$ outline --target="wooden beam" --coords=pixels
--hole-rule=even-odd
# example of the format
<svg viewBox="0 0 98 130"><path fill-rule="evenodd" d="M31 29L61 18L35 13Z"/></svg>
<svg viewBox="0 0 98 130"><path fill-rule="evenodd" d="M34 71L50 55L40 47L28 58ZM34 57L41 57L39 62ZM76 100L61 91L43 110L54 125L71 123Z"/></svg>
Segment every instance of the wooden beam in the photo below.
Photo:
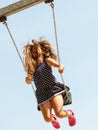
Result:
<svg viewBox="0 0 98 130"><path fill-rule="evenodd" d="M0 9L0 17L3 16L8 16L16 13L23 10L33 6L42 2L45 2L45 0L21 0L17 2L7 6Z"/></svg>

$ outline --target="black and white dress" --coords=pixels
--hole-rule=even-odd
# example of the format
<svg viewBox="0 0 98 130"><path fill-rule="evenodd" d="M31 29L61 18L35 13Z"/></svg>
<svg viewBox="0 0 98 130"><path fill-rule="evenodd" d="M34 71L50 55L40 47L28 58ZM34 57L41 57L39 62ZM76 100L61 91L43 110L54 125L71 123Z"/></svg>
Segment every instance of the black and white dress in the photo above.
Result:
<svg viewBox="0 0 98 130"><path fill-rule="evenodd" d="M64 84L61 83L57 81L55 77L52 73L52 71L51 67L49 67L45 61L44 62L37 66L36 71L33 76L34 83L36 87L36 93L37 101L38 105L40 105L51 99L56 95L62 93L66 92L65 91L64 88Z"/></svg>

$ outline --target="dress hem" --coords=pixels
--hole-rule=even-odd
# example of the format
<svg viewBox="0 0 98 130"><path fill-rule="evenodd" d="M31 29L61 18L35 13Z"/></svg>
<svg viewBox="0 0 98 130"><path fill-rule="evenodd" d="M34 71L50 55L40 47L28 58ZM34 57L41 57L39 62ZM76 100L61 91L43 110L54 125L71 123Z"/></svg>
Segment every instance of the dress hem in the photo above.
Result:
<svg viewBox="0 0 98 130"><path fill-rule="evenodd" d="M62 91L57 93L52 96L48 99L44 101L43 102L38 104L38 106L41 105L50 100L57 95L61 94L65 92L65 90Z"/></svg>

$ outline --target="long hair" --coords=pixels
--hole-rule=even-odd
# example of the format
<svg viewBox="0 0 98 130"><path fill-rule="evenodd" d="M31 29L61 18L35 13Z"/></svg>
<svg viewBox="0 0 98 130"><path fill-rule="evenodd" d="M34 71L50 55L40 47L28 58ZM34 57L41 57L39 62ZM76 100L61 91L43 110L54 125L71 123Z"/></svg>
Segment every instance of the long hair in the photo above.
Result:
<svg viewBox="0 0 98 130"><path fill-rule="evenodd" d="M49 42L50 41L44 40L42 41L40 41L40 45L42 50L44 53L44 58L50 57L56 60L57 58L57 57L52 46Z"/></svg>
<svg viewBox="0 0 98 130"><path fill-rule="evenodd" d="M25 70L27 73L32 75L35 71L36 64L36 60L33 59L32 56L33 45L27 44L28 45L24 46L23 52L24 56L24 61L25 65L24 63L25 67L24 65L25 69Z"/></svg>
<svg viewBox="0 0 98 130"><path fill-rule="evenodd" d="M55 53L50 43L48 43L50 42L46 40L40 41L32 40L32 44L28 44L25 46L24 47L23 53L24 55L25 69L26 72L32 75L33 75L36 69L36 67L38 64L38 55L37 48L40 47L41 47L41 48L43 55L45 61L45 58L50 57L56 60L56 58L57 58Z"/></svg>

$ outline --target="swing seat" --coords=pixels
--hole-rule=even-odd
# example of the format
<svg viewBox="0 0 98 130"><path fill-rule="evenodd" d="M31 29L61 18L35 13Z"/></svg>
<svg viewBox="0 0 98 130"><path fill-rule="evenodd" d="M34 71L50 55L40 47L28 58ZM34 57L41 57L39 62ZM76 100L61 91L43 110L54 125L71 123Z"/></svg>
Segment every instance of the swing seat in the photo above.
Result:
<svg viewBox="0 0 98 130"><path fill-rule="evenodd" d="M68 105L72 104L72 97L71 92L68 91L68 92L67 96L65 92L63 95L63 98L64 104L62 105L66 106L64 105ZM39 105L38 107L37 105L37 110L40 111Z"/></svg>
<svg viewBox="0 0 98 130"><path fill-rule="evenodd" d="M68 105L72 104L72 97L71 92L67 91L67 95L66 92L63 94L63 98L64 104L62 105L66 106L64 105Z"/></svg>

